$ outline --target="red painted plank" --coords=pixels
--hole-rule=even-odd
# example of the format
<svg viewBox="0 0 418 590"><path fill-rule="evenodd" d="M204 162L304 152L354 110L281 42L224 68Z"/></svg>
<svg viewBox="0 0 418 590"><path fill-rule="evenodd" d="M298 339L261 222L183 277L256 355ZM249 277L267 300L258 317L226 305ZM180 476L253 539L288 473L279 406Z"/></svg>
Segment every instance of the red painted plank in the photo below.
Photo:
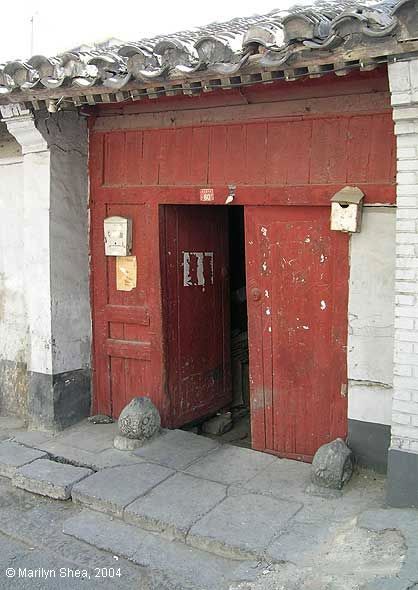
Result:
<svg viewBox="0 0 418 590"><path fill-rule="evenodd" d="M288 172L289 152L288 145L292 135L293 123L283 122L276 122L268 124L267 144L268 142L266 170L266 183L269 185L285 185L287 182Z"/></svg>
<svg viewBox="0 0 418 590"><path fill-rule="evenodd" d="M109 335L111 339L122 339L123 341L124 335L124 325L125 324L117 322L111 321L109 323Z"/></svg>
<svg viewBox="0 0 418 590"><path fill-rule="evenodd" d="M179 185L190 184L190 171L192 155L193 139L193 128L184 128L176 131L173 143L173 149L171 157L173 171L172 184Z"/></svg>
<svg viewBox="0 0 418 590"><path fill-rule="evenodd" d="M125 374L126 390L128 398L125 403L128 403L132 397L138 396L142 396L147 392L149 377L147 374L147 369L151 363L135 359L127 358L125 361Z"/></svg>
<svg viewBox="0 0 418 590"><path fill-rule="evenodd" d="M368 173L369 169L369 161L373 154L371 154L371 144L370 139L371 133L372 117L352 117L349 122L347 152L347 162L348 166L347 175L347 183L354 184L365 183L369 181Z"/></svg>
<svg viewBox="0 0 418 590"><path fill-rule="evenodd" d="M208 169L209 163L208 158L209 152L210 132L210 128L206 127L197 127L193 129L191 144L190 164L188 184L193 184L204 187L208 181Z"/></svg>
<svg viewBox="0 0 418 590"><path fill-rule="evenodd" d="M106 305L105 310L106 316L109 321L124 322L129 322L146 326L148 326L150 322L149 312L147 308L138 306L120 305Z"/></svg>
<svg viewBox="0 0 418 590"><path fill-rule="evenodd" d="M346 183L346 144L347 140L346 125L346 121L336 121L324 119L313 120L312 129L311 160L310 173L310 182L313 184L322 184L339 182Z"/></svg>
<svg viewBox="0 0 418 590"><path fill-rule="evenodd" d="M252 185L261 185L265 184L266 178L267 143L267 123L263 123L259 124L247 125L246 144L246 183Z"/></svg>
<svg viewBox="0 0 418 590"><path fill-rule="evenodd" d="M234 204L241 205L273 205L320 206L329 206L331 197L345 186L344 184L327 184L323 185L312 185L265 187L255 186L237 186ZM163 186L165 187L141 187L140 192L140 200L159 204L200 204L200 187L183 186L183 187ZM356 184L365 194L365 204L396 204L396 186L392 184L374 184L361 183ZM106 188L102 187L95 192L97 201L112 203L121 202L122 195L125 202L131 202L138 199L138 189L133 190L129 188ZM217 205L223 205L225 201L225 196L228 192L228 185L211 185L214 189L215 200L204 206Z"/></svg>
<svg viewBox="0 0 418 590"><path fill-rule="evenodd" d="M195 207L167 207L164 213L165 219L163 249L167 254L164 266L165 272L163 299L165 303L165 317L167 333L168 386L172 403L172 423L177 426L215 412L231 401L232 390L231 386L229 316L229 284L227 272L228 260L227 209Z"/></svg>
<svg viewBox="0 0 418 590"><path fill-rule="evenodd" d="M176 130L164 129L160 131L160 143L159 166L159 176L158 183L162 185L171 185L175 184L174 180L175 176L174 157L176 149Z"/></svg>
<svg viewBox="0 0 418 590"><path fill-rule="evenodd" d="M304 120L289 123L288 144L288 156L286 159L286 185L303 184L309 184L309 175L310 163L312 155L311 137L312 133L312 120Z"/></svg>
<svg viewBox="0 0 418 590"><path fill-rule="evenodd" d="M395 154L396 145L392 117L387 113L382 115L377 115L373 117L372 126L370 137L371 146L370 155L370 162L368 174L368 181L376 183L394 183L396 179L395 166L396 159ZM381 146L385 146L384 150Z"/></svg>
<svg viewBox="0 0 418 590"><path fill-rule="evenodd" d="M150 361L150 342L136 342L125 340L118 340L109 338L106 342L106 351L109 356L114 357L127 358Z"/></svg>
<svg viewBox="0 0 418 590"><path fill-rule="evenodd" d="M228 184L228 173L227 175L228 164L226 160L227 140L227 126L217 126L211 128L211 132L209 152L209 185L222 184Z"/></svg>
<svg viewBox="0 0 418 590"><path fill-rule="evenodd" d="M226 179L229 184L241 184L247 176L246 159L247 125L230 125L227 130L227 146L225 158L227 163L227 175Z"/></svg>
<svg viewBox="0 0 418 590"><path fill-rule="evenodd" d="M126 392L125 369L125 359L120 357L109 358L109 365L111 385L112 404L111 407L112 416L118 417L120 413L126 404Z"/></svg>
<svg viewBox="0 0 418 590"><path fill-rule="evenodd" d="M137 186L142 184L142 178L144 165L143 158L143 131L126 132L125 157L126 155L126 185Z"/></svg>
<svg viewBox="0 0 418 590"><path fill-rule="evenodd" d="M105 142L104 163L104 183L109 186L115 186L124 185L126 181L126 171L127 161L125 151L125 132L115 132L110 134L106 134Z"/></svg>
<svg viewBox="0 0 418 590"><path fill-rule="evenodd" d="M142 183L144 185L157 185L159 177L160 149L161 151L160 140L160 134L154 130L145 130L143 133L143 160Z"/></svg>
<svg viewBox="0 0 418 590"><path fill-rule="evenodd" d="M338 436L345 436L347 425L347 399L341 395L341 388L347 382L346 359L348 292L348 236L329 230L329 208L295 207L249 207L246 211L246 240L254 243L247 259L247 274L250 287L248 302L249 320L252 420L252 431L255 435L255 446L259 449L302 460L309 460L320 445ZM253 289L258 289L259 301L252 298Z"/></svg>

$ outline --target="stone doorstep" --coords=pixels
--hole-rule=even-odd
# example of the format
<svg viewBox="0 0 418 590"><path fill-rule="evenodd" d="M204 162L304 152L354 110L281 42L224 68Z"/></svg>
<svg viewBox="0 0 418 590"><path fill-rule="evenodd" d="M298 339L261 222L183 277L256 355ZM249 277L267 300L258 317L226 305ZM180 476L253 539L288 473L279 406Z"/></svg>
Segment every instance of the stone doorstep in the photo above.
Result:
<svg viewBox="0 0 418 590"><path fill-rule="evenodd" d="M66 446L62 443L56 442L45 444L43 448L48 454L52 460L62 463L67 463L74 466L87 468L95 471L99 471L106 468L134 464L142 462L142 459L131 454L122 452L115 449L107 449L98 453L93 453L89 451L84 451L74 447Z"/></svg>
<svg viewBox="0 0 418 590"><path fill-rule="evenodd" d="M239 560L258 559L265 559L267 554L269 561L276 562L275 555L269 551L270 545L279 532L285 530L289 522L303 506L299 503L275 498L259 494L250 493L242 489L233 496L226 496L226 487L220 484L198 479L186 474L177 473L152 489L149 493L137 499L123 510L122 518L127 524L135 525L143 530L158 532L166 538L185 543L191 547L229 559Z"/></svg>
<svg viewBox="0 0 418 590"><path fill-rule="evenodd" d="M262 559L275 535L287 525L289 521L302 508L300 503L265 496L242 489L233 496L227 496L227 486L198 478L188 474L175 472L167 468L154 464L141 463L137 465L111 468L98 472L74 485L72 492L73 501L95 511L105 513L142 530L160 534L163 538L177 541L194 548L226 558L239 559Z"/></svg>
<svg viewBox="0 0 418 590"><path fill-rule="evenodd" d="M48 454L45 452L30 448L11 441L5 441L0 444L0 476L6 477L11 479L15 474L16 470L36 460L42 459L45 460L48 458Z"/></svg>
<svg viewBox="0 0 418 590"><path fill-rule="evenodd" d="M258 494L244 492L228 497L195 523L191 528L186 538L186 543L196 548L234 559L248 559L252 558L265 559L269 547L275 537L288 526L289 522L297 513L302 508L302 504L292 501L283 500ZM268 555L268 561L275 561L273 555Z"/></svg>
<svg viewBox="0 0 418 590"><path fill-rule="evenodd" d="M267 564L256 561L232 561L216 555L189 547L183 543L166 539L159 535L125 523L117 519L113 519L107 515L95 513L84 509L82 513L64 521L63 533L111 554L126 558L138 565L162 573L173 588L194 588L197 580L203 590L226 590L234 580L238 583L254 581Z"/></svg>
<svg viewBox="0 0 418 590"><path fill-rule="evenodd" d="M125 530L137 531L137 535L154 535L155 540L160 538L162 543L172 542L179 546L190 547L189 551L195 550L234 561L258 560L281 564L282 559L276 557L277 551L270 551L271 544L280 531L285 531L289 522L301 507L295 502L282 501L255 494L244 494L240 496L228 497L220 501L213 509L209 509L203 516L198 516L194 525L182 527L180 523L180 513L173 518L157 516L155 511L140 510L142 500L147 500L147 495L139 498L125 509L122 514L115 512L101 516L97 513L97 520L115 517L114 526L129 527ZM161 499L161 495L156 494L154 507L158 509L157 502ZM169 483L174 484L174 476L164 481L162 485ZM84 510L88 513L93 520L94 512ZM85 508L94 508L91 504L84 504ZM169 512L169 507L162 506L163 511ZM168 485L162 495L169 493ZM153 491L157 491L160 486L156 486ZM72 532L64 530L68 535ZM100 513L104 510L99 508Z"/></svg>
<svg viewBox="0 0 418 590"><path fill-rule="evenodd" d="M146 461L152 462L179 471L184 470L197 460L202 458L215 451L219 448L219 443L210 439L188 432L177 429L172 430L162 430L161 435L149 444L132 452L134 455Z"/></svg>
<svg viewBox="0 0 418 590"><path fill-rule="evenodd" d="M90 477L76 484L73 489L72 494L73 501L97 511L106 513L121 517L125 507L141 496L145 494L160 483L174 474L174 470L155 464L143 462L136 464L110 468L99 471Z"/></svg>
<svg viewBox="0 0 418 590"><path fill-rule="evenodd" d="M123 512L123 520L127 523L136 525L143 529L162 533L166 537L179 540L185 542L187 534L191 526L227 497L227 489L224 485L200 479L181 473L177 473L160 483L145 495L137 499L126 507Z"/></svg>
<svg viewBox="0 0 418 590"><path fill-rule="evenodd" d="M37 494L60 500L66 500L70 498L73 486L77 483L94 473L88 469L55 462L48 459L38 459L17 469L12 479L12 484L16 487Z"/></svg>

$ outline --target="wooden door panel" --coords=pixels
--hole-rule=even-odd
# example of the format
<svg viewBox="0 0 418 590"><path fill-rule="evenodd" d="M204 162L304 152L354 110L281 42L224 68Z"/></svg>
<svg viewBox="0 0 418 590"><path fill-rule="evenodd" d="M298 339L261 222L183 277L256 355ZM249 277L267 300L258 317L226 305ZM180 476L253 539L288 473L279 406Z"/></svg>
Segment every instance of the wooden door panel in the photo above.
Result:
<svg viewBox="0 0 418 590"><path fill-rule="evenodd" d="M163 407L152 386L159 376L152 364L156 348L154 335L155 329L151 318L156 316L155 309L160 306L151 295L155 290L151 273L154 248L149 234L153 216L151 207L143 203L95 204L92 231L92 259L94 271L93 281L94 319L94 411L111 415L117 418L124 407L134 396L149 395L158 406ZM118 291L116 287L116 257L105 256L103 241L103 222L105 217L119 215L132 219L133 235L132 255L137 256L137 286L131 291ZM158 229L154 228L157 238L158 246Z"/></svg>
<svg viewBox="0 0 418 590"><path fill-rule="evenodd" d="M318 207L247 207L246 212L247 267L253 447L261 450L267 450L286 457L310 460L319 446L337 437L346 435L347 421L347 378L346 355L348 299L348 235L329 230L329 209Z"/></svg>
<svg viewBox="0 0 418 590"><path fill-rule="evenodd" d="M262 122L233 122L207 126L193 125L183 128L162 128L115 131L104 134L103 183L106 187L161 186L220 186L233 183L239 186L271 186L364 184L374 183L394 186L395 140L391 111L383 113L355 115L342 111L339 117L325 115L317 118L312 117L290 120L273 120ZM367 190L366 201L371 196Z"/></svg>
<svg viewBox="0 0 418 590"><path fill-rule="evenodd" d="M227 210L221 207L187 206L167 206L163 210L165 240L161 252L164 259L165 284L163 298L165 309L167 342L168 390L171 403L173 425L178 426L216 411L231 401L230 349Z"/></svg>

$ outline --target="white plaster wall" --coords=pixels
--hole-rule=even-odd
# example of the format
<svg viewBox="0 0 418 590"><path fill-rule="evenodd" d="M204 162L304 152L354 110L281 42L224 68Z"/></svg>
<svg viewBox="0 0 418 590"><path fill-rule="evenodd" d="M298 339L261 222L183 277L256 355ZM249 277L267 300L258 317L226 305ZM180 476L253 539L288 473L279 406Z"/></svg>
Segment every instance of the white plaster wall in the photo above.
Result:
<svg viewBox="0 0 418 590"><path fill-rule="evenodd" d="M2 289L3 267L7 266L7 321L0 323L0 359L2 352L13 360L19 352L26 362L29 372L49 375L90 368L91 328L89 285L88 204L87 133L86 121L75 113L60 113L53 117L44 114L34 123L31 117L9 123L10 129L15 132L23 146L23 160L19 144L9 135L3 151L7 156L7 166L0 166L0 201L3 217L0 221L0 289ZM12 143L18 151L20 158L10 161ZM0 294L0 314L2 299L5 289Z"/></svg>
<svg viewBox="0 0 418 590"><path fill-rule="evenodd" d="M49 228L50 206L49 198L50 190L50 154L48 150L25 154L25 173L24 177L25 191L24 221L25 283L25 296L27 309L28 329L28 371L52 374L51 312L50 297L50 245Z"/></svg>
<svg viewBox="0 0 418 590"><path fill-rule="evenodd" d="M363 222L361 232L352 235L350 239L349 327L348 346L348 372L349 382L348 417L352 419L383 424L391 424L392 387L393 383L394 304L395 264L395 235L396 209L387 207L365 207L363 214Z"/></svg>
<svg viewBox="0 0 418 590"><path fill-rule="evenodd" d="M0 122L0 413L25 415L27 398L26 360L27 338L27 329L24 290L23 215L23 166L20 146L8 132L6 126Z"/></svg>
<svg viewBox="0 0 418 590"><path fill-rule="evenodd" d="M5 126L0 126L0 133L0 359L25 362L24 354L26 347L26 326L24 296L23 239L23 190L22 157L17 142L6 133Z"/></svg>

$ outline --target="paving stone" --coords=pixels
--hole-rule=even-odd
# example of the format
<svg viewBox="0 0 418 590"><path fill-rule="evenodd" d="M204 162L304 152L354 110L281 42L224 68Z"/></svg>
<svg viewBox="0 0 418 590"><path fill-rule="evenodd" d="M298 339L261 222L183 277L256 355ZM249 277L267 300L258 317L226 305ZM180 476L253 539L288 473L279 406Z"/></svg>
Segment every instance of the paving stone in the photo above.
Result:
<svg viewBox="0 0 418 590"><path fill-rule="evenodd" d="M233 558L256 556L261 557L275 536L286 526L288 522L301 508L301 504L256 494L244 494L236 496L230 496L213 509L193 526L188 534L186 542L195 547Z"/></svg>
<svg viewBox="0 0 418 590"><path fill-rule="evenodd" d="M371 473L365 474L355 474L348 484L344 487L342 496L338 498L326 498L305 494L303 501L304 506L301 510L295 517L296 521L307 523L328 522L341 522L345 520L354 518L360 512L385 503L385 477ZM300 498L290 489L290 493L294 499L298 500Z"/></svg>
<svg viewBox="0 0 418 590"><path fill-rule="evenodd" d="M311 465L302 462L285 459L277 459L243 485L246 488L261 493L267 493L287 499L291 493L293 499L296 495L298 500L301 499L304 501L305 488L310 484Z"/></svg>
<svg viewBox="0 0 418 590"><path fill-rule="evenodd" d="M67 445L54 439L54 440L45 442L39 446L53 458L61 462L71 463L76 466L85 467L95 469L94 465L96 457L100 454L73 447Z"/></svg>
<svg viewBox="0 0 418 590"><path fill-rule="evenodd" d="M12 479L13 485L27 491L60 500L66 500L70 498L73 485L91 475L92 471L88 469L60 463L45 459L38 459L17 469Z"/></svg>
<svg viewBox="0 0 418 590"><path fill-rule="evenodd" d="M95 470L99 470L118 466L129 465L141 463L145 462L145 460L132 454L133 453L128 453L114 449L108 449L100 453L94 455L93 467Z"/></svg>
<svg viewBox="0 0 418 590"><path fill-rule="evenodd" d="M87 479L74 486L72 493L73 501L81 503L99 511L111 513L121 517L126 506L147 492L174 473L171 469L161 466L144 462L134 465L109 468L98 472Z"/></svg>
<svg viewBox="0 0 418 590"><path fill-rule="evenodd" d="M199 519L226 497L227 489L224 485L196 478L187 474L178 473L157 486L146 495L133 502L125 509L123 517L126 522L137 524L143 528L163 532L174 538L184 539L190 527Z"/></svg>
<svg viewBox="0 0 418 590"><path fill-rule="evenodd" d="M126 590L174 590L173 586L165 583L163 574L154 574L123 559L115 560L114 555L98 549L62 532L63 522L80 511L70 502L57 502L13 488L5 479L4 487L0 484L2 500L4 491L9 490L14 499L6 510L0 507L0 570L6 580L4 572L7 566L26 568L33 571L43 568L56 570L57 574L55 579L51 578L23 579L8 583L0 581L0 588L4 589L8 588L18 590L65 590ZM91 579L75 579L70 573L69 577L61 578L58 571L62 567L74 570L88 569ZM12 563L7 563L9 547L13 548L15 540L21 543L24 548L25 555L11 555ZM95 576L102 567L105 576L109 568L121 568L121 577L104 577L99 579ZM33 499L33 509L25 507L26 499Z"/></svg>
<svg viewBox="0 0 418 590"><path fill-rule="evenodd" d="M292 562L296 562L305 566L314 565L319 551L319 546L324 544L332 535L333 530L337 525L329 524L325 519L325 522L311 523L303 524L292 521L288 529L273 540L267 550L267 554L275 562L285 561Z"/></svg>
<svg viewBox="0 0 418 590"><path fill-rule="evenodd" d="M264 564L252 561L236 562L186 546L182 543L165 539L155 533L149 532L119 521L111 520L108 516L86 511L64 522L63 529L64 533L117 556L124 557L136 564L163 574L169 585L173 590L199 587L203 590L226 590L232 581L251 581L261 574Z"/></svg>
<svg viewBox="0 0 418 590"><path fill-rule="evenodd" d="M108 448L112 448L115 434L117 434L117 423L107 424L92 424L85 421L81 426L79 425L59 435L56 439L59 444L90 452L100 452Z"/></svg>
<svg viewBox="0 0 418 590"><path fill-rule="evenodd" d="M54 436L53 434L44 432L34 431L25 431L27 430L16 433L13 437L13 441L23 445L42 450L42 446L50 441Z"/></svg>
<svg viewBox="0 0 418 590"><path fill-rule="evenodd" d="M217 450L193 464L187 469L187 473L203 478L227 484L240 483L246 482L263 469L273 464L277 459L270 455L243 448L236 447L228 445L224 445Z"/></svg>
<svg viewBox="0 0 418 590"><path fill-rule="evenodd" d="M12 478L15 473L16 469L37 459L48 457L47 454L38 450L25 447L14 442L6 441L0 444L0 476Z"/></svg>
<svg viewBox="0 0 418 590"><path fill-rule="evenodd" d="M135 455L143 458L174 469L179 470L183 469L199 458L206 455L218 447L218 443L207 438L196 435L192 433L179 430L163 431L162 435L148 445L133 452Z"/></svg>
<svg viewBox="0 0 418 590"><path fill-rule="evenodd" d="M110 448L99 452L92 452L65 445L61 442L54 441L43 445L43 449L47 451L52 458L78 466L90 468L96 471L106 468L115 466L135 464L142 462L144 460L129 453L127 453Z"/></svg>

